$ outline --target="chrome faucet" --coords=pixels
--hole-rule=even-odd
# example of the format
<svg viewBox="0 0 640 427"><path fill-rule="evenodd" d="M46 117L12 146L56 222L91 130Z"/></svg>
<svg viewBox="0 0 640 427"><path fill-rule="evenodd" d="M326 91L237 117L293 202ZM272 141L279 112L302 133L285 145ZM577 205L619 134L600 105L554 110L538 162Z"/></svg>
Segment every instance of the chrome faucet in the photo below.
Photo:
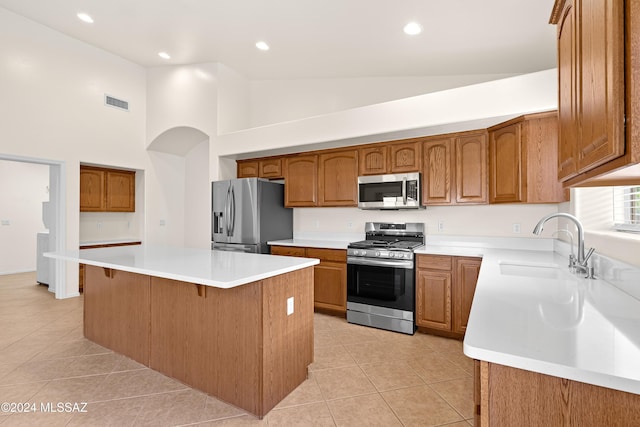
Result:
<svg viewBox="0 0 640 427"><path fill-rule="evenodd" d="M587 263L595 249L591 248L585 256L584 243L584 232L582 224L575 216L565 213L559 212L561 213L556 213L550 214L544 217L538 222L533 231L534 234L539 235L543 230L544 223L550 219L557 217L562 217L571 220L576 226L578 233L577 239L578 243L577 258L575 267L585 272L589 276L593 276L593 272L588 268Z"/></svg>

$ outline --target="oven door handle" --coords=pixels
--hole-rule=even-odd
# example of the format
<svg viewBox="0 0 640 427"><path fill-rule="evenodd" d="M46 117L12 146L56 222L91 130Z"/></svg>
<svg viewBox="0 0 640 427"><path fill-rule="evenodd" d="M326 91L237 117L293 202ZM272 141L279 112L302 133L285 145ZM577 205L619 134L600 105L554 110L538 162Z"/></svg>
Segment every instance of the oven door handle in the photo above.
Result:
<svg viewBox="0 0 640 427"><path fill-rule="evenodd" d="M407 269L414 269L414 262L407 260L393 260L377 259L373 260L365 258L357 257L347 257L347 264L357 265L372 266L391 267Z"/></svg>

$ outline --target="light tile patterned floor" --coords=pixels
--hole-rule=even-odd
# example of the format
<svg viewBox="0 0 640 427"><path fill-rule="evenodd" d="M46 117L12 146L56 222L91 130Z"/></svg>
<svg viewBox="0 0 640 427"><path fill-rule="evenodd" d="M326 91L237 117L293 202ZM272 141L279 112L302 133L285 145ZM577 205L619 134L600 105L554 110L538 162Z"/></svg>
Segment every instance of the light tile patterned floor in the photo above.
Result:
<svg viewBox="0 0 640 427"><path fill-rule="evenodd" d="M423 334L410 336L349 324L342 318L315 314L315 361L310 367L309 378L288 396L262 420L160 374L83 338L82 331L82 297L58 301L45 287L36 285L34 273L0 276L0 402L37 404L38 413L0 413L0 426L95 426L104 425L127 426L134 425L173 426L184 425L215 426L219 425L310 426L432 426L468 427L473 424L472 361L463 355L461 342ZM85 413L41 412L39 405L59 402L88 402Z"/></svg>

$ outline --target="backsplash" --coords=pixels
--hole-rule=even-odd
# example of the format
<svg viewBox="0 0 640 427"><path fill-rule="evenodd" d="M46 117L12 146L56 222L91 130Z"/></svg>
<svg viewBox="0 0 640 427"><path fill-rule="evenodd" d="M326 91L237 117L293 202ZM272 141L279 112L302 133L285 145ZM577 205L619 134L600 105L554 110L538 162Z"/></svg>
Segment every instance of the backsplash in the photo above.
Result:
<svg viewBox="0 0 640 427"><path fill-rule="evenodd" d="M426 224L426 235L455 235L478 236L521 237L538 238L531 233L539 219L548 214L558 212L558 204L502 204L498 205L438 206L429 206L422 210L394 210L390 211L374 210L363 210L355 208L294 208L294 233L364 233L364 222L418 222ZM551 231L544 230L542 237L551 237Z"/></svg>
<svg viewBox="0 0 640 427"><path fill-rule="evenodd" d="M127 239L141 239L142 235L142 228L139 223L139 216L134 213L96 212L81 212L79 224L79 239L80 243L87 242L94 242Z"/></svg>

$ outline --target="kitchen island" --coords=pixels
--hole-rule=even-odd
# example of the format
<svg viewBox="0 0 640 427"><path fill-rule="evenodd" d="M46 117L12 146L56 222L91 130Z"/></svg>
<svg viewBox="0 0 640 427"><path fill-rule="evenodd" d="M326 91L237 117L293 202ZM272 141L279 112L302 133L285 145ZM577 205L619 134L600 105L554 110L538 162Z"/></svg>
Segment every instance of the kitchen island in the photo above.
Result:
<svg viewBox="0 0 640 427"><path fill-rule="evenodd" d="M86 264L84 299L84 335L88 339L133 359L151 368L261 417L306 379L308 365L313 361L313 266L319 262L314 259L142 245L52 253L46 256Z"/></svg>

